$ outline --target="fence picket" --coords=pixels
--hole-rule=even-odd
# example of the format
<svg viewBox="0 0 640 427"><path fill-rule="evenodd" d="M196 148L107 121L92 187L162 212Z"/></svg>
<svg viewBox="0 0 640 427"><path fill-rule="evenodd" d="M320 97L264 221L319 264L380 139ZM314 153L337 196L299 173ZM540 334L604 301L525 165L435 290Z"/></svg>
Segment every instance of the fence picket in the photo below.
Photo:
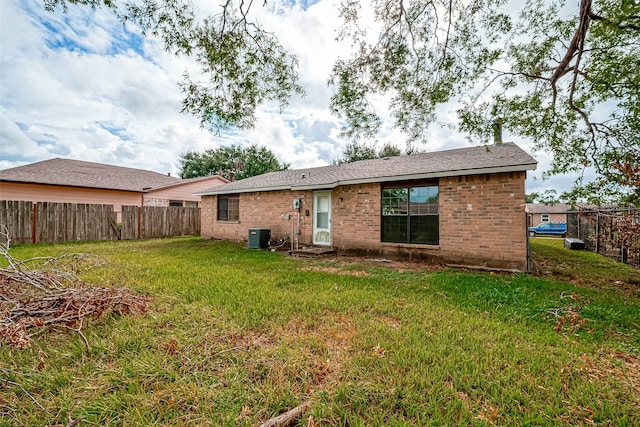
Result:
<svg viewBox="0 0 640 427"><path fill-rule="evenodd" d="M21 244L32 242L33 219L34 209L32 202L18 201L12 201L0 200L0 224L5 226L12 243Z"/></svg>

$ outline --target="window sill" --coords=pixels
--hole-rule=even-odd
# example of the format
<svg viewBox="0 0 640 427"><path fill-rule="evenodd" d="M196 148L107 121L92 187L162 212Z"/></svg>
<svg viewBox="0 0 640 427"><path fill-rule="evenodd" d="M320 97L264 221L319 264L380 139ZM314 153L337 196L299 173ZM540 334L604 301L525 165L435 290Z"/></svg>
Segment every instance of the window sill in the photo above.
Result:
<svg viewBox="0 0 640 427"><path fill-rule="evenodd" d="M239 221L230 221L220 220L216 220L217 223L228 224L239 224L242 223L238 220Z"/></svg>
<svg viewBox="0 0 640 427"><path fill-rule="evenodd" d="M440 248L439 244L415 244L399 243L385 242L381 242L382 247L408 248L415 249L429 249L436 250L440 249Z"/></svg>

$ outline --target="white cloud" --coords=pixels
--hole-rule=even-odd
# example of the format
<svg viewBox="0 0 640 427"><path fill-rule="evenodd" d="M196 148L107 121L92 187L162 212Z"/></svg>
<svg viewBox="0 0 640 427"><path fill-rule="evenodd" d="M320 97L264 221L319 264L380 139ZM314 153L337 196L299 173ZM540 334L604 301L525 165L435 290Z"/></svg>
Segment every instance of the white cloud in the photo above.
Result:
<svg viewBox="0 0 640 427"><path fill-rule="evenodd" d="M11 118L5 113L4 109L0 109L0 128L2 131L0 134L0 156L6 161L5 159L14 158L37 159L47 155L48 151L44 148L40 146L25 133L26 128L22 128Z"/></svg>
<svg viewBox="0 0 640 427"><path fill-rule="evenodd" d="M214 137L202 129L194 118L180 113L180 95L176 83L184 69L184 63L175 65L176 59L167 54L153 41L145 41L140 52L130 48L119 51L117 36L123 29L110 15L85 8L70 7L68 14L45 12L40 1L22 3L14 1L3 4L1 37L3 41L0 63L3 71L0 80L2 91L2 126L0 132L2 140L2 167L8 167L53 157L66 157L176 173L179 154L190 149L201 150L215 144ZM66 22L73 22L72 29Z"/></svg>
<svg viewBox="0 0 640 427"><path fill-rule="evenodd" d="M270 1L267 8L256 2L252 12L262 25L275 32L287 49L298 56L301 81L306 90L306 97L295 97L282 113L271 104L258 111L255 129L213 135L200 128L197 118L179 113L181 97L177 84L186 68L195 71L193 59L176 57L167 53L159 42L140 38L135 29L125 27L104 10L71 5L67 13L45 11L41 0L6 0L2 5L0 36L2 40L0 55L0 114L0 167L5 168L55 157L65 157L178 174L178 155L190 150L198 151L232 143L256 143L268 147L283 161L295 168L325 165L340 157L345 142L339 135L340 121L328 111L331 90L326 84L336 57L348 55L349 44L336 42L335 36L341 22L337 12L341 0L303 1L304 7L290 7L291 1ZM469 146L464 137L451 129L434 128L429 130L430 142L425 148L430 151ZM379 145L390 143L404 149L404 137L387 120L378 139ZM218 10L219 3L203 0L196 2L204 15ZM444 106L439 111L439 119L451 123L456 122L452 106ZM387 111L381 102L379 111Z"/></svg>

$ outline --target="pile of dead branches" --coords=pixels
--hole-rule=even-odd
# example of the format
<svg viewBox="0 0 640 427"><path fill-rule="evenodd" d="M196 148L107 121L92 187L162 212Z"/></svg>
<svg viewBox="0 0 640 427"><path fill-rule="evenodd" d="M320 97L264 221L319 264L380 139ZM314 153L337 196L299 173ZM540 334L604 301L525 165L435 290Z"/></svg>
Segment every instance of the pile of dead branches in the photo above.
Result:
<svg viewBox="0 0 640 427"><path fill-rule="evenodd" d="M54 328L72 330L80 334L89 349L89 345L82 331L85 319L96 319L106 313L127 314L138 314L146 312L150 297L134 294L125 288L105 288L93 287L77 277L79 270L84 266L95 264L96 258L80 254L68 254L56 257L43 257L24 260L15 260L9 253L9 239L6 233L0 233L0 254L6 261L7 267L0 268L0 343L19 348L26 348L31 342L33 336L43 333Z"/></svg>

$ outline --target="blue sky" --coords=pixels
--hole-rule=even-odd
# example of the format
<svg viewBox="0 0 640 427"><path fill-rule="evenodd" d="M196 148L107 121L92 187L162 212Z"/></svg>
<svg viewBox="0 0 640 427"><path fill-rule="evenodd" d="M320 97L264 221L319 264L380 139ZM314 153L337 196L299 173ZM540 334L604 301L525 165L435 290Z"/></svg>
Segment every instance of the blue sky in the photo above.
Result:
<svg viewBox="0 0 640 427"><path fill-rule="evenodd" d="M274 31L288 49L299 57L301 84L306 88L306 97L295 97L284 111L273 105L263 106L258 112L258 120L254 129L213 135L200 127L197 119L179 112L181 97L177 83L186 69L193 68L192 60L168 55L159 42L141 37L136 28L124 26L106 11L70 6L67 13L45 11L41 0L3 0L0 10L0 169L57 157L62 157L139 168L177 175L179 155L187 151L199 151L224 145L256 143L270 148L280 160L298 168L326 165L339 157L346 142L339 134L340 122L329 111L330 89L326 84L333 62L339 55L348 55L348 47L337 44L334 33L341 23L336 13L340 0L273 1L268 3L277 13L255 5L261 23ZM543 153L533 153L540 163L538 170L528 175L527 192L555 188L561 191L569 189L573 177L555 177L546 181L541 180L541 173L550 161ZM469 141L451 129L436 127L430 129L430 142L420 148L432 151L470 146ZM403 136L387 121L377 140L379 144L390 143L404 148ZM438 120L455 124L454 105L440 109ZM196 2L206 14L219 3L204 0ZM503 139L513 141L530 152L528 143L505 134Z"/></svg>

